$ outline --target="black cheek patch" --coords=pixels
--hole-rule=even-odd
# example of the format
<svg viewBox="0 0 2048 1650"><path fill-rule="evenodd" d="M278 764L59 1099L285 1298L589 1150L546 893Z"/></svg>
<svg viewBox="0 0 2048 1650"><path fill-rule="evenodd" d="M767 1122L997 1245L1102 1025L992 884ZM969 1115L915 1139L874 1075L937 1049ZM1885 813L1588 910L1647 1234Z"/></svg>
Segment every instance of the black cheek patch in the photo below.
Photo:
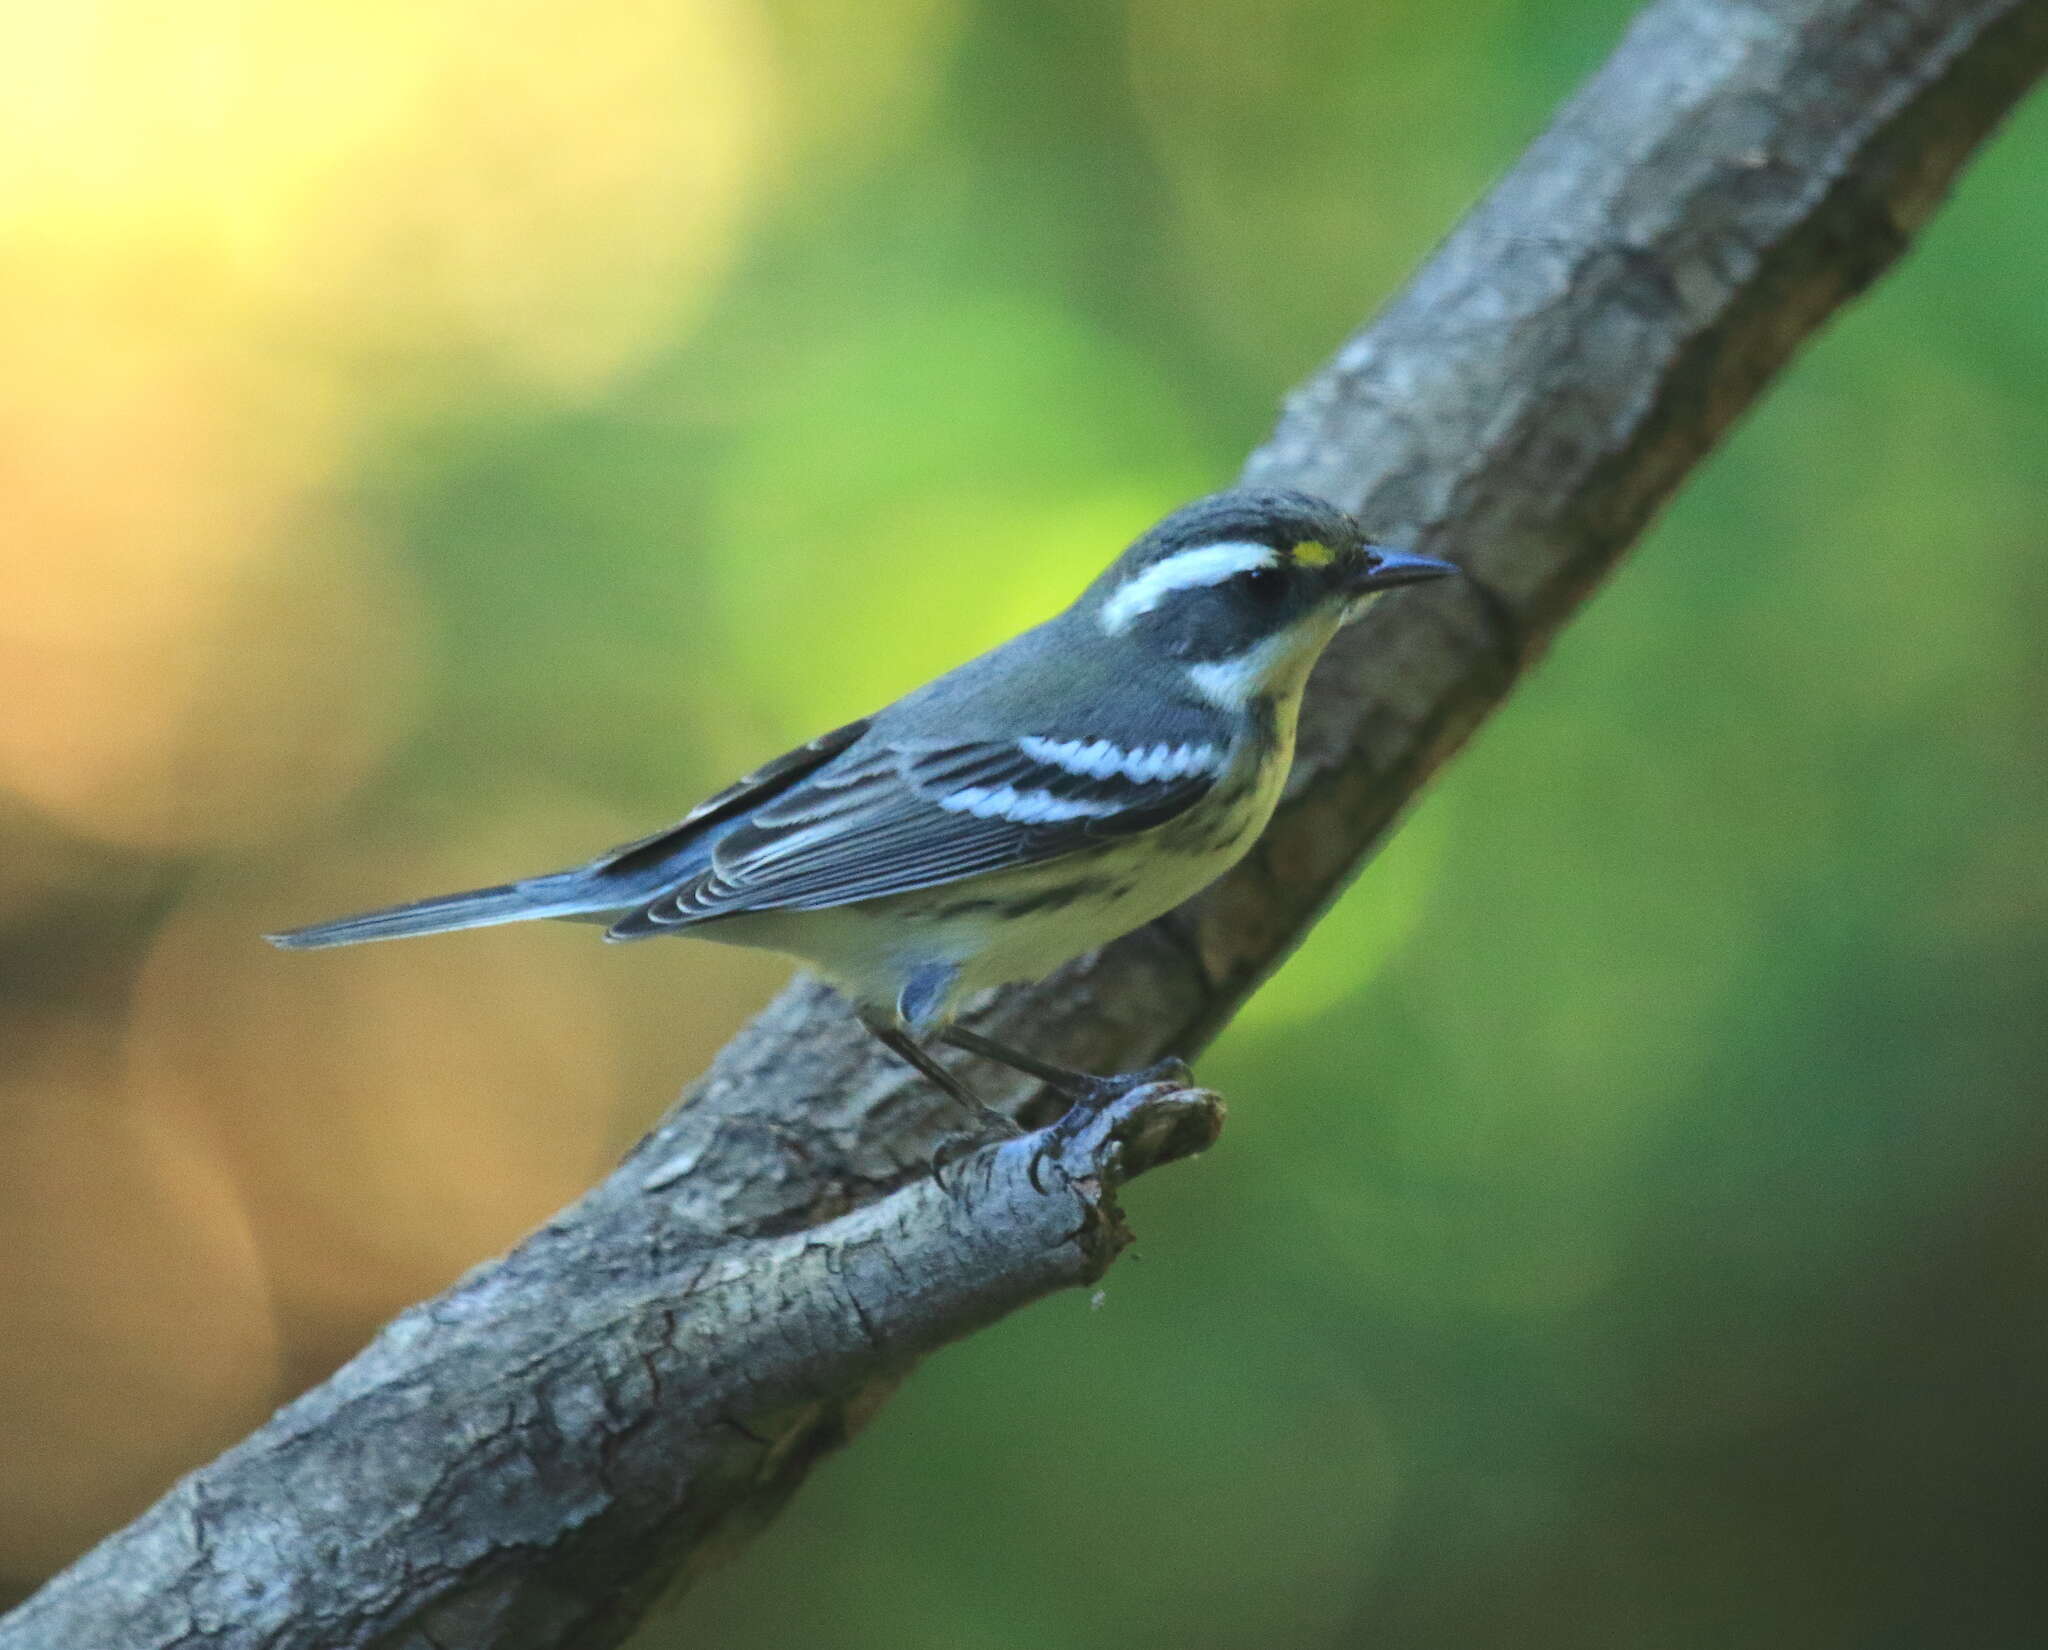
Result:
<svg viewBox="0 0 2048 1650"><path fill-rule="evenodd" d="M1273 630L1272 611L1254 607L1230 592L1227 585L1186 592L1152 610L1139 621L1144 640L1166 656L1192 664L1237 657Z"/></svg>

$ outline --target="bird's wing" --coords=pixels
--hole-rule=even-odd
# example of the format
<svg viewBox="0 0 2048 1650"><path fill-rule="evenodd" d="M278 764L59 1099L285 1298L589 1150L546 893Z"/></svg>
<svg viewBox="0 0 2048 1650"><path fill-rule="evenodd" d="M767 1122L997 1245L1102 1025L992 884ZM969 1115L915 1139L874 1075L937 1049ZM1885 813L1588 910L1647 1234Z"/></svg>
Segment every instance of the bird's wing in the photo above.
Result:
<svg viewBox="0 0 2048 1650"><path fill-rule="evenodd" d="M765 763L701 802L678 822L658 832L608 850L583 868L586 873L628 881L691 848L706 832L789 789L851 747L867 731L870 719L864 718L827 732Z"/></svg>
<svg viewBox="0 0 2048 1650"><path fill-rule="evenodd" d="M1202 742L1121 748L1107 742L1026 738L1011 741L881 744L823 768L759 807L716 840L708 866L612 926L608 937L628 940L748 911L819 909L876 899L996 870L1047 861L1112 838L1158 826L1186 811L1216 786L1225 753Z"/></svg>

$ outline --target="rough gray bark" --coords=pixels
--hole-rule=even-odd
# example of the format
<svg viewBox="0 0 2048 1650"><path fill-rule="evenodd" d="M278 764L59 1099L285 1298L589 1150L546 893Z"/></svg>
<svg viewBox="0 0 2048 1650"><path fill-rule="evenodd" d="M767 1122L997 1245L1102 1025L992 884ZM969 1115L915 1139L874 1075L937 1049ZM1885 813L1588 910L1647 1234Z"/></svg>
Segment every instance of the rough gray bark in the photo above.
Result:
<svg viewBox="0 0 2048 1650"><path fill-rule="evenodd" d="M799 983L772 1006L612 1177L513 1252L394 1322L365 1353L0 1621L0 1648L602 1646L620 1641L659 1591L745 1537L926 1351L1044 1293L1097 1276L1119 1245L1115 1188L1127 1175L1205 1144L1221 1115L1208 1096L1156 1089L1134 1096L1064 1149L1042 1197L1022 1175L1029 1142L985 1148L935 1184L922 1172L947 1110L873 1051L821 988ZM1335 648L1319 675L1291 794L1258 851L1224 882L1169 920L990 1008L989 1023L1033 1048L1104 1069L1198 1048L1310 923L1416 788L1497 701L1693 465L1811 331L1899 255L1966 158L2048 62L2048 0L1657 0L1594 79L1388 309L1296 394L1247 476L1317 490L1360 509L1375 532L1459 559L1476 577L1389 602ZM981 1072L984 1087L1042 1118L1046 1102Z"/></svg>

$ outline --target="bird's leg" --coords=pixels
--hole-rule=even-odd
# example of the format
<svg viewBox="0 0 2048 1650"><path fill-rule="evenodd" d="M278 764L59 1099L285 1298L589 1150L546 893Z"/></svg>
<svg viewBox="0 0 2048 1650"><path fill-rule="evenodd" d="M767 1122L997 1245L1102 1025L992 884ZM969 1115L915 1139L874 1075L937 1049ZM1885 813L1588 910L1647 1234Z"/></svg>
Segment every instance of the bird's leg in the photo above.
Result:
<svg viewBox="0 0 2048 1650"><path fill-rule="evenodd" d="M976 1124L1013 1138L1023 1132L1014 1120L984 1103L957 1077L900 1027L862 1015L861 1022L882 1045L917 1070L964 1110Z"/></svg>
<svg viewBox="0 0 2048 1650"><path fill-rule="evenodd" d="M954 1046L1037 1078L1076 1105L1095 1110L1136 1088L1159 1081L1186 1085L1192 1080L1188 1067L1178 1058L1169 1058L1133 1072L1100 1076L1065 1067L1012 1048L965 1027L955 1025L944 1028L937 1035Z"/></svg>

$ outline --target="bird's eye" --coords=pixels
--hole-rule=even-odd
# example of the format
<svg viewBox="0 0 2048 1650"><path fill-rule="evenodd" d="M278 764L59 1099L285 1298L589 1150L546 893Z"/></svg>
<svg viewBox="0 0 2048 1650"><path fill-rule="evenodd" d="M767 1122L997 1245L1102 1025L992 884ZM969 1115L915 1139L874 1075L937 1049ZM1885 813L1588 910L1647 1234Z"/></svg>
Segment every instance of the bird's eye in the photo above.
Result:
<svg viewBox="0 0 2048 1650"><path fill-rule="evenodd" d="M1286 588L1287 581L1284 573L1278 566L1268 565L1249 569L1238 577L1241 588L1261 602L1270 602L1278 598Z"/></svg>

